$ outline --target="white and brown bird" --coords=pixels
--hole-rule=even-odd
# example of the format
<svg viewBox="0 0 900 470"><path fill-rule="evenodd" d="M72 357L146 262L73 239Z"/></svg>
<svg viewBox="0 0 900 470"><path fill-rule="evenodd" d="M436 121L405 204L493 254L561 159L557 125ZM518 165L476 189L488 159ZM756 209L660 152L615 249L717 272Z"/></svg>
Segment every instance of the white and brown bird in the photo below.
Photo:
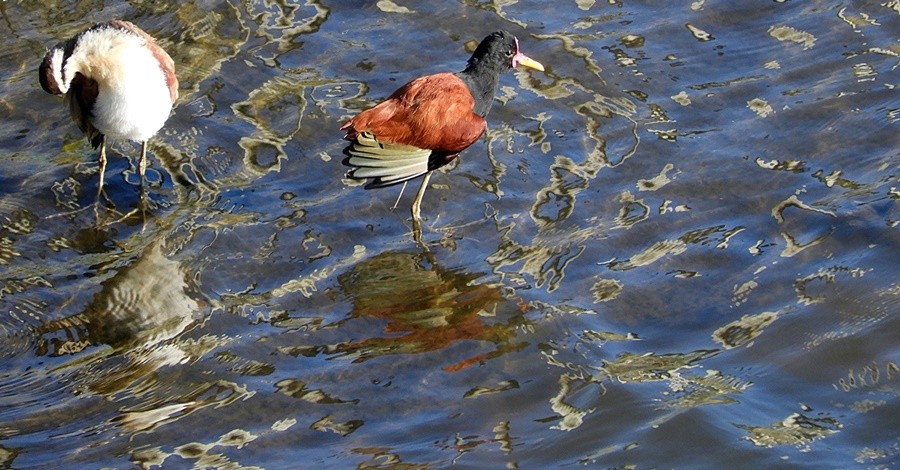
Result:
<svg viewBox="0 0 900 470"><path fill-rule="evenodd" d="M146 166L147 140L160 130L168 118L178 94L178 84L172 58L155 42L154 38L130 22L118 20L97 24L49 49L39 68L40 84L45 91L52 94L64 94L74 121L85 134L94 148L100 147L99 167L100 177L99 190L102 191L106 164L106 139L126 139L142 143L139 171L142 183Z"/></svg>

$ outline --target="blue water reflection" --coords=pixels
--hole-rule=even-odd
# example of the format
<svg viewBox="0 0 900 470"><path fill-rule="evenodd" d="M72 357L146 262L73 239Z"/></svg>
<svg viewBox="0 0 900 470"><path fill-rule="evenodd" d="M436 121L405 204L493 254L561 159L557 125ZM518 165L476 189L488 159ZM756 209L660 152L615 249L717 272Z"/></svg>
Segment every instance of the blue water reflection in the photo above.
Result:
<svg viewBox="0 0 900 470"><path fill-rule="evenodd" d="M64 4L4 3L0 152L0 467L402 467L724 467L892 467L899 457L896 434L898 280L897 37L900 15L896 2L722 4L703 0L664 6L622 1L382 2ZM486 135L430 181L420 235L408 219L410 190L392 210L399 188L367 191L344 175L340 124L417 75L462 69L474 41L501 27L517 34L524 52L545 64L546 72L504 74ZM115 207L95 211L97 160L60 101L40 91L35 70L47 47L94 22L115 17L129 19L155 35L176 61L182 96L165 128L152 140L146 199L136 177L136 145L122 141L111 146L106 189Z"/></svg>

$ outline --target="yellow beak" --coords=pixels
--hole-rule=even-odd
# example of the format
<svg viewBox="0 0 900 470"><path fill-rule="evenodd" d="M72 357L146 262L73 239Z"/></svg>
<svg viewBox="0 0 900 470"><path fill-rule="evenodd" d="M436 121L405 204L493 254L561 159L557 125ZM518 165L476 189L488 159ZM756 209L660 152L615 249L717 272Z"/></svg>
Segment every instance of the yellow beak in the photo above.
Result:
<svg viewBox="0 0 900 470"><path fill-rule="evenodd" d="M543 65L521 53L517 53L515 59L514 63L517 65L521 65L535 69L539 71L544 71Z"/></svg>

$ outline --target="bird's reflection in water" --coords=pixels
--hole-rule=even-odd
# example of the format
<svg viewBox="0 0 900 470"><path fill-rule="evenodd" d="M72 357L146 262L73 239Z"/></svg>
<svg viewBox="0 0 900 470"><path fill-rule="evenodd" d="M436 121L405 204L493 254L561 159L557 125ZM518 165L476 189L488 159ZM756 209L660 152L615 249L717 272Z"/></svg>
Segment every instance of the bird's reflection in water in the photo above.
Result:
<svg viewBox="0 0 900 470"><path fill-rule="evenodd" d="M79 353L91 347L106 345L112 349L98 350L99 355L123 356L126 363L121 367L106 368L103 374L106 378L96 376L88 380L90 387L96 392L111 392L121 389L144 374L166 365L179 363L185 360L186 352L168 342L191 327L201 313L202 305L193 292L183 268L179 263L167 257L162 242L153 243L132 263L104 282L101 289L81 313L46 323L38 329L39 336L37 354L55 356Z"/></svg>
<svg viewBox="0 0 900 470"><path fill-rule="evenodd" d="M353 309L349 318L378 318L386 321L382 337L372 337L339 345L338 352L359 362L383 355L420 353L443 349L460 340L481 340L496 343L496 351L471 358L446 368L456 370L519 347L510 343L522 315L517 314L506 323L485 321L485 314L490 314L502 300L501 290L499 286L474 282L482 275L444 269L433 262L425 253L385 252L356 265L352 270L340 276L339 281L345 293L352 297Z"/></svg>

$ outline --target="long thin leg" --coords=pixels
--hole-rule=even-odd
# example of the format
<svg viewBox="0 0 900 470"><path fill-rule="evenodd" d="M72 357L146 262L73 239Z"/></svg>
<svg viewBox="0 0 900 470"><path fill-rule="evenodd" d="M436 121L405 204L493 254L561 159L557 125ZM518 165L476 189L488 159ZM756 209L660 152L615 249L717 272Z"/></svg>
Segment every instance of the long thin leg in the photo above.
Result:
<svg viewBox="0 0 900 470"><path fill-rule="evenodd" d="M396 209L398 206L403 193L407 185L408 181L408 180L403 182L403 186L401 187L400 192L397 199L391 209L392 211Z"/></svg>
<svg viewBox="0 0 900 470"><path fill-rule="evenodd" d="M142 233L146 226L147 212L147 199L144 182L147 163L146 160L147 146L147 142L146 140L142 142L141 157L139 164L140 186L140 208L143 220L142 229Z"/></svg>
<svg viewBox="0 0 900 470"><path fill-rule="evenodd" d="M100 195L103 191L105 175L105 171L107 162L106 151L106 138L104 135L101 139L100 147L99 166L99 179L98 200Z"/></svg>
<svg viewBox="0 0 900 470"><path fill-rule="evenodd" d="M106 138L103 136L100 143L99 168L99 182L96 201L93 206L94 208L95 221L98 226L100 225L100 217L99 208L101 199L105 194L104 189L105 171L107 162L106 151Z"/></svg>
<svg viewBox="0 0 900 470"><path fill-rule="evenodd" d="M432 171L428 171L424 176L420 187L418 191L415 199L412 205L412 216L413 220L417 222L421 220L420 216L420 212L422 200L430 178Z"/></svg>
<svg viewBox="0 0 900 470"><path fill-rule="evenodd" d="M141 152L141 156L139 164L139 173L141 182L141 186L143 186L144 177L146 169L146 162L147 144L146 140L142 142Z"/></svg>

